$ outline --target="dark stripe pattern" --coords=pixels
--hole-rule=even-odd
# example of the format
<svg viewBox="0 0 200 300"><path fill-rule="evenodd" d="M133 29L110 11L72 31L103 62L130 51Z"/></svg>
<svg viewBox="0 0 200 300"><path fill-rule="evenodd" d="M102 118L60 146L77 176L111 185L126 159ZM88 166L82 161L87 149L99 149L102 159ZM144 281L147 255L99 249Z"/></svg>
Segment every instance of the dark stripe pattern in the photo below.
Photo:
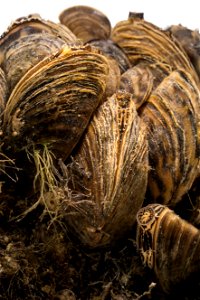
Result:
<svg viewBox="0 0 200 300"><path fill-rule="evenodd" d="M182 48L172 36L151 23L148 22L136 16L130 17L127 21L122 21L116 24L112 31L112 37L113 41L121 47L127 55L129 59L133 66L142 61L145 61L149 63L158 63L164 65L172 66L172 70L183 68L194 76L197 81L198 79L196 73L188 57Z"/></svg>
<svg viewBox="0 0 200 300"><path fill-rule="evenodd" d="M105 90L107 71L107 65L104 57L89 47L84 47L72 48L66 47L54 55L45 59L29 70L22 78L15 87L7 103L4 113L4 131L8 137L9 143L19 149L31 145L45 144L49 146L49 149L53 149L63 157L67 157L79 139L87 125L92 114L98 105L102 97Z"/></svg>
<svg viewBox="0 0 200 300"><path fill-rule="evenodd" d="M77 152L73 157L73 161L68 171L68 178L70 178L71 196L71 202L77 204L77 208L72 213L66 215L66 220L77 234L84 244L94 247L105 245L110 243L120 237L131 228L135 221L137 211L142 205L146 190L148 169L148 151L145 126L137 114L134 103L129 93L116 93L99 107L89 125Z"/></svg>
<svg viewBox="0 0 200 300"><path fill-rule="evenodd" d="M79 6L74 6L67 9L62 12L59 17L61 23L67 27L80 39L85 43L94 40L103 39L109 39L111 30L111 25L109 20L106 15L105 15L100 11L94 8L82 5L77 5Z"/></svg>
<svg viewBox="0 0 200 300"><path fill-rule="evenodd" d="M148 131L149 150L150 156L150 164L151 168L149 176L149 188L153 201L165 204L173 205L180 201L182 196L189 190L194 180L197 176L198 172L200 152L200 93L192 77L186 71L173 71L169 76L165 78L144 104L140 110L140 115L146 124Z"/></svg>
<svg viewBox="0 0 200 300"><path fill-rule="evenodd" d="M153 268L161 286L167 292L174 288L178 283L188 278L191 273L200 271L200 233L198 229L181 218L168 208L162 205L156 204L151 204L139 210L137 217L138 222L137 235L137 245L143 259L143 262L151 268ZM148 220L150 222L144 222L144 220Z"/></svg>

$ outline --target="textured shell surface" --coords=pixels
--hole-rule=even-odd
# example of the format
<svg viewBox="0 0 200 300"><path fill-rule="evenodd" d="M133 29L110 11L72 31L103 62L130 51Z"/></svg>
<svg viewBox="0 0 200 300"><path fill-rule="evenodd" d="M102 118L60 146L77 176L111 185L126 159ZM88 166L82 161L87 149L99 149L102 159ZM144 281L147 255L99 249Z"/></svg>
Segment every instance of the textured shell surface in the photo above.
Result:
<svg viewBox="0 0 200 300"><path fill-rule="evenodd" d="M106 88L104 96L103 101L106 101L108 97L112 96L118 89L120 84L120 69L118 64L115 59L111 58L112 57L107 57L105 56L106 61L107 59L108 69L109 70L108 73L106 83Z"/></svg>
<svg viewBox="0 0 200 300"><path fill-rule="evenodd" d="M52 21L43 19L39 14L30 14L32 15L25 16L17 19L13 22L11 24L7 29L1 36L0 41L0 46L1 52L0 50L1 57L2 59L2 55L6 49L7 45L9 45L11 41L15 40L21 37L36 33L40 33L47 32L53 34L62 39L67 43L70 41L72 41L76 42L76 38L74 34L65 26L61 24L53 22Z"/></svg>
<svg viewBox="0 0 200 300"><path fill-rule="evenodd" d="M5 73L1 67L0 70L0 114L1 116L5 107L6 101L6 100L8 92L7 80L6 79Z"/></svg>
<svg viewBox="0 0 200 300"><path fill-rule="evenodd" d="M148 68L147 66L139 64L135 66L130 68L125 72L121 75L119 90L123 90L132 94L137 109L148 99L153 89L154 82L154 78L152 73Z"/></svg>
<svg viewBox="0 0 200 300"><path fill-rule="evenodd" d="M151 204L140 209L137 215L137 244L144 264L153 269L162 287L167 293L176 287L177 284L186 279L194 272L200 272L200 258L199 254L200 248L200 231L195 227L181 218L166 206L158 204Z"/></svg>
<svg viewBox="0 0 200 300"><path fill-rule="evenodd" d="M105 15L100 11L92 7L88 6L80 5L76 5L78 6L73 6L65 10L60 14L59 18L61 23L65 25L79 38L85 43L86 43L92 40L103 39L108 39L110 35L111 29L111 25L109 20L106 15Z"/></svg>
<svg viewBox="0 0 200 300"><path fill-rule="evenodd" d="M12 41L7 48L2 65L2 67L5 71L10 90L11 92L16 84L29 69L34 66L45 58L55 53L61 49L66 43L61 39L52 34L48 33L41 33L43 34L36 33L38 34L33 34L23 37L18 38L16 41Z"/></svg>
<svg viewBox="0 0 200 300"><path fill-rule="evenodd" d="M153 92L162 81L166 77L171 73L171 68L166 65L155 63L151 63L141 62L130 68L121 75L119 90L125 90L133 95L137 110L145 103Z"/></svg>
<svg viewBox="0 0 200 300"><path fill-rule="evenodd" d="M197 73L200 78L200 34L198 30L192 30L179 24L180 25L173 25L168 28L167 27L167 31L171 33L180 43L188 55L197 72Z"/></svg>
<svg viewBox="0 0 200 300"><path fill-rule="evenodd" d="M182 68L191 73L198 83L198 78L196 73L186 53L176 39L168 34L163 30L151 23L146 21L140 17L136 15L129 16L128 20L117 23L113 29L111 34L112 40L122 48L127 55L129 59L133 66L141 61L145 61L151 63L157 63L171 66L172 70Z"/></svg>
<svg viewBox="0 0 200 300"><path fill-rule="evenodd" d="M111 57L116 60L119 66L121 73L123 73L131 67L131 65L128 59L128 58L121 48L117 45L110 39L106 39L108 40L95 40L90 42L90 44L91 44L99 49L107 56Z"/></svg>
<svg viewBox="0 0 200 300"><path fill-rule="evenodd" d="M148 186L152 199L156 202L172 205L176 204L190 188L193 182L198 175L199 171L200 143L200 94L198 88L190 74L182 70L172 72L169 76L165 78L139 110L139 114L147 125L148 131L149 151L151 171L149 173L149 181Z"/></svg>
<svg viewBox="0 0 200 300"><path fill-rule="evenodd" d="M11 91L15 85L24 74L33 66L46 57L57 52L65 44L67 45L76 44L76 38L69 30L60 28L56 23L44 20L37 15L30 15L32 16L25 17L15 21L1 37L0 40L0 56L1 66L5 72L10 91Z"/></svg>
<svg viewBox="0 0 200 300"><path fill-rule="evenodd" d="M148 151L145 126L137 114L134 102L130 94L120 92L115 94L102 104L95 113L85 133L82 141L73 157L72 162L68 167L68 173L71 201L75 203L75 211L66 215L66 220L73 229L73 230L85 245L93 247L107 245L123 236L134 224L137 211L142 205L146 189L148 169Z"/></svg>
<svg viewBox="0 0 200 300"><path fill-rule="evenodd" d="M90 46L82 47L65 47L54 55L43 60L33 67L22 77L13 90L8 100L4 113L4 131L7 138L7 144L19 150L28 146L43 144L48 145L50 149L57 150L63 159L67 157L85 129L92 114L98 105L105 90L105 84L108 70L107 63L103 56Z"/></svg>

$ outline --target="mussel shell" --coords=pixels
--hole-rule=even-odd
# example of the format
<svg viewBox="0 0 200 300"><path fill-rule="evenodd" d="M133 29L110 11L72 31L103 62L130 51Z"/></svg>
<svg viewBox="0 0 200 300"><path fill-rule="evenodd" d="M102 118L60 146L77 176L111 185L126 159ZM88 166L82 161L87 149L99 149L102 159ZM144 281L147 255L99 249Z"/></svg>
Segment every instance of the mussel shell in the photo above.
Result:
<svg viewBox="0 0 200 300"><path fill-rule="evenodd" d="M200 229L200 174L195 180L191 188L188 193L184 196L183 203L183 204L185 203L189 204L187 206L188 217L187 215L189 222L190 222L195 226ZM182 203L181 201L180 205L180 207ZM182 212L182 206L180 209L181 209Z"/></svg>
<svg viewBox="0 0 200 300"><path fill-rule="evenodd" d="M161 83L163 79L171 73L171 68L167 65L142 62L143 63L139 63L133 67L131 67L125 72L121 76L119 90L125 90L133 95L137 110L146 102L151 94L157 87Z"/></svg>
<svg viewBox="0 0 200 300"><path fill-rule="evenodd" d="M176 204L190 188L199 171L200 143L200 94L198 88L190 74L182 70L172 72L168 77L166 77L140 109L140 115L147 126L148 130L149 150L151 171L149 173L149 179L148 188L152 199L155 202L172 205Z"/></svg>
<svg viewBox="0 0 200 300"><path fill-rule="evenodd" d="M76 38L74 34L65 26L61 24L52 22L53 21L46 20L42 18L39 14L34 14L16 19L7 29L1 36L0 39L0 61L4 60L3 59L3 56L6 51L7 47L14 41L21 37L28 36L32 34L39 33L41 34L45 32L50 33L60 38L66 42L67 43L71 42L75 43L77 39Z"/></svg>
<svg viewBox="0 0 200 300"><path fill-rule="evenodd" d="M95 113L84 135L82 140L67 169L67 175L70 191L68 198L74 209L66 210L66 221L72 229L72 231L86 246L93 247L104 246L114 242L123 236L134 224L137 211L142 205L146 191L148 168L148 149L146 137L146 129L143 123L137 114L135 106L130 94L121 92L115 94L102 104Z"/></svg>
<svg viewBox="0 0 200 300"><path fill-rule="evenodd" d="M5 73L1 67L0 70L0 115L2 118L2 114L4 110L8 94L8 89L7 82L6 78Z"/></svg>
<svg viewBox="0 0 200 300"><path fill-rule="evenodd" d="M135 103L137 109L148 99L153 89L154 78L150 70L144 65L137 65L134 67L130 68L125 72L121 75L119 90L124 91L131 93Z"/></svg>
<svg viewBox="0 0 200 300"><path fill-rule="evenodd" d="M59 16L60 22L66 26L80 39L85 43L86 43L92 40L101 39L108 39L110 35L111 29L111 25L109 20L106 15L105 15L100 11L92 7L81 5L73 6L69 8L64 10Z"/></svg>
<svg viewBox="0 0 200 300"><path fill-rule="evenodd" d="M54 150L60 157L65 158L69 155L72 149L78 141L87 125L92 114L98 105L103 95L105 88L105 84L108 70L106 61L103 56L90 46L84 47L77 47L71 48L66 46L60 51L51 57L45 59L30 69L21 79L15 87L7 103L4 113L4 129L7 139L6 143L17 151L23 148L41 145L48 145L49 149Z"/></svg>
<svg viewBox="0 0 200 300"><path fill-rule="evenodd" d="M90 44L91 44L102 51L105 55L111 57L116 60L119 66L121 73L123 73L131 67L131 65L126 55L121 48L112 41L113 40L108 39L106 40L95 40L90 42Z"/></svg>
<svg viewBox="0 0 200 300"><path fill-rule="evenodd" d="M39 33L21 37L12 42L7 46L7 50L4 56L4 59L2 63L2 68L4 69L9 86L11 92L16 84L27 71L32 67L45 58L59 51L66 43L61 39L52 34L43 32L42 34Z"/></svg>
<svg viewBox="0 0 200 300"><path fill-rule="evenodd" d="M144 264L153 269L156 275L158 280L164 291L168 293L176 287L181 282L188 278L193 272L200 272L200 257L199 253L200 249L200 231L188 222L182 219L171 210L163 205L155 204L151 204L139 210L137 217L137 244Z"/></svg>
<svg viewBox="0 0 200 300"><path fill-rule="evenodd" d="M133 66L142 61L145 61L151 63L157 63L171 66L173 70L177 69L182 68L191 73L198 83L198 78L196 73L187 55L184 50L175 38L173 38L163 30L149 22L146 21L140 17L136 14L129 17L129 19L125 21L122 21L116 24L112 31L111 37L114 42L121 47L128 57Z"/></svg>
<svg viewBox="0 0 200 300"><path fill-rule="evenodd" d="M181 25L173 25L168 28L167 27L167 32L170 32L180 43L188 55L192 63L193 64L198 75L200 78L200 34L198 30L192 30L188 28Z"/></svg>
<svg viewBox="0 0 200 300"><path fill-rule="evenodd" d="M113 58L109 57L105 57L106 61L107 59L108 69L109 70L108 73L106 83L106 88L104 96L102 100L102 101L106 101L108 97L112 96L118 89L120 84L120 71L119 67L117 63Z"/></svg>
<svg viewBox="0 0 200 300"><path fill-rule="evenodd" d="M10 91L11 91L20 78L33 66L44 58L58 51L64 44L71 45L77 44L77 40L71 31L60 24L57 24L43 19L38 15L31 15L16 20L2 35L0 39L0 63L6 74Z"/></svg>

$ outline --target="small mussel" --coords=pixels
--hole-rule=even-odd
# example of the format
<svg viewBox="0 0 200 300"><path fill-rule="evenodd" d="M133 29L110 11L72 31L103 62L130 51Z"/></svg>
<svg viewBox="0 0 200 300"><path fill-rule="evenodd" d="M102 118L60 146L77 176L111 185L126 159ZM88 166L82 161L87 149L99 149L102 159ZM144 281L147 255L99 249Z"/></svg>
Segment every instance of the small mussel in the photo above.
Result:
<svg viewBox="0 0 200 300"><path fill-rule="evenodd" d="M67 176L69 185L68 202L73 203L72 208L63 210L66 215L66 221L85 246L93 247L104 246L114 242L123 236L127 231L131 229L135 221L137 211L142 206L147 185L148 165L148 146L146 136L146 128L144 124L137 114L134 102L130 94L123 92L119 92L112 96L97 109L89 125L77 150L72 156L72 160L67 167Z"/></svg>
<svg viewBox="0 0 200 300"><path fill-rule="evenodd" d="M76 37L80 39L85 43L86 43L92 40L104 39L108 39L110 37L111 29L111 25L109 19L100 11L92 7L81 5L73 6L63 11L59 16L60 22L70 29L76 36Z"/></svg>
<svg viewBox="0 0 200 300"><path fill-rule="evenodd" d="M135 104L137 109L148 99L153 89L154 78L151 72L148 68L147 66L139 64L129 69L121 75L119 90L128 92L132 94Z"/></svg>
<svg viewBox="0 0 200 300"><path fill-rule="evenodd" d="M132 94L137 108L138 112L140 111L140 107L145 103L153 92L166 76L168 76L171 72L170 68L161 64L147 63L141 62L130 68L125 72L121 76L120 84L119 86L119 90L124 90Z"/></svg>
<svg viewBox="0 0 200 300"><path fill-rule="evenodd" d="M192 225L178 216L166 206L158 204L151 204L141 209L140 209L137 215L137 244L143 263L148 267L153 269L161 286L165 292L169 293L171 291L181 282L189 278L191 274L200 272L200 231Z"/></svg>
<svg viewBox="0 0 200 300"><path fill-rule="evenodd" d="M17 151L34 145L36 148L40 145L47 145L50 150L54 150L58 155L64 159L70 154L86 127L92 114L100 102L104 93L108 69L107 62L101 54L90 46L80 47L70 47L66 46L55 54L44 59L30 69L25 74L16 85L9 98L4 112L3 121L3 126L5 134L5 144Z"/></svg>

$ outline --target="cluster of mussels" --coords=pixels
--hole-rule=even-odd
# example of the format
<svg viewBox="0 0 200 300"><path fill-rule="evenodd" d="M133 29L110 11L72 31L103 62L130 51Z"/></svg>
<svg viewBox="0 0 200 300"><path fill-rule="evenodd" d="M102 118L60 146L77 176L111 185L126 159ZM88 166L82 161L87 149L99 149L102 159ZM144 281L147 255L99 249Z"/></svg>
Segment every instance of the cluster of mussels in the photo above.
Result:
<svg viewBox="0 0 200 300"><path fill-rule="evenodd" d="M137 224L137 246L144 263L153 269L164 290L168 291L175 285L186 278L192 273L200 271L200 233L198 228L199 222L200 198L198 192L198 180L200 173L200 63L199 55L200 43L199 34L181 26L172 26L164 30L144 20L142 13L130 13L128 20L119 22L112 28L109 20L104 14L93 8L84 6L76 6L65 10L59 15L60 23L44 20L38 15L31 15L15 20L0 38L0 79L1 145L0 162L1 200L8 193L16 194L16 199L20 199L20 204L11 217L18 221L25 218L39 206L43 215L49 214L51 221L59 220L65 223L67 227L86 247L97 247L110 245L118 240ZM187 221L174 212L184 198L191 203L192 209ZM193 198L185 196L191 192Z"/></svg>

